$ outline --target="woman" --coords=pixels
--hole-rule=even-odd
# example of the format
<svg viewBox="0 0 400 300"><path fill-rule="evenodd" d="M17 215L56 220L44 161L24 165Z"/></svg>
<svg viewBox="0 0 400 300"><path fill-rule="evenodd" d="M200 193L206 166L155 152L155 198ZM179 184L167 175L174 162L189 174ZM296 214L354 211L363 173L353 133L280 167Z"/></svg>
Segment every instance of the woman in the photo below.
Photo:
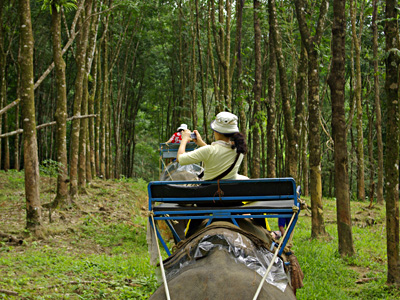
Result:
<svg viewBox="0 0 400 300"><path fill-rule="evenodd" d="M174 133L171 137L166 143L166 144L171 143L180 143L182 139L182 135L181 134L183 130L187 129L187 124L182 124L177 128L177 132Z"/></svg>
<svg viewBox="0 0 400 300"><path fill-rule="evenodd" d="M229 179L249 179L245 176L237 174L244 155L247 153L247 146L243 134L239 132L237 124L237 116L228 112L222 112L217 115L215 120L210 124L214 132L215 142L208 146L202 139L198 131L194 130L196 137L195 142L200 148L190 152L185 153L186 144L192 140L190 130L186 130L182 131L182 140L177 155L178 162L182 165L186 165L203 161L204 165L204 180Z"/></svg>

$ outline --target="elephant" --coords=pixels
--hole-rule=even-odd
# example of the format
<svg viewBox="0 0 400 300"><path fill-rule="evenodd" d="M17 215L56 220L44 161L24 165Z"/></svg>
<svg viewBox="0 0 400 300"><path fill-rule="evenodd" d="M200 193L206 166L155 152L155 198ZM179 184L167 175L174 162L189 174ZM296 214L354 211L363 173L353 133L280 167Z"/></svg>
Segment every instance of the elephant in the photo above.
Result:
<svg viewBox="0 0 400 300"><path fill-rule="evenodd" d="M269 250L273 244L274 239L267 230L248 219L239 219L239 227L225 220L216 221L207 226L203 223L191 236L178 243L173 254L163 262L165 270L170 299L177 300L188 300L193 299L200 300L213 299L242 300L253 299L267 268L274 254ZM289 261L287 256L283 255L276 259L271 271L264 282L257 299L262 300L289 300L296 299L295 292L295 286L293 289L289 278L291 273L283 261ZM149 299L154 300L162 300L167 299L164 284L162 284ZM300 273L296 272L295 277L299 277ZM292 260L297 263L296 259Z"/></svg>

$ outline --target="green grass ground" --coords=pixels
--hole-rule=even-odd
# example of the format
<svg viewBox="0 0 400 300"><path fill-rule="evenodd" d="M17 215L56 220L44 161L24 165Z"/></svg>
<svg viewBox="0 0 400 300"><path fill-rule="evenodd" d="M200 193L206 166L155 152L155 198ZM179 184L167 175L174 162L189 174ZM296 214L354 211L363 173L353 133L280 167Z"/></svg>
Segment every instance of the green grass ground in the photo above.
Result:
<svg viewBox="0 0 400 300"><path fill-rule="evenodd" d="M24 230L25 220L25 206L23 174L15 172L0 172L0 234L11 235L22 243L8 242L6 238L0 239L0 299L147 299L158 285L155 275L155 269L149 265L146 240L147 183L140 180L136 182L130 180L110 181L95 180L87 189L87 193L79 196L75 206L69 210L51 212L51 223L49 217L49 211L43 211L44 238L36 239ZM297 292L298 299L400 299L400 293L398 289L386 285L386 252L384 206L366 210L368 203L352 202L353 234L356 256L349 259L341 259L338 253L335 200L331 199L324 199L324 208L326 229L331 237L320 240L310 240L311 217L307 211L302 211L294 236L294 250L305 276L304 287ZM55 178L43 177L41 187L41 198L43 203L51 201L54 196Z"/></svg>

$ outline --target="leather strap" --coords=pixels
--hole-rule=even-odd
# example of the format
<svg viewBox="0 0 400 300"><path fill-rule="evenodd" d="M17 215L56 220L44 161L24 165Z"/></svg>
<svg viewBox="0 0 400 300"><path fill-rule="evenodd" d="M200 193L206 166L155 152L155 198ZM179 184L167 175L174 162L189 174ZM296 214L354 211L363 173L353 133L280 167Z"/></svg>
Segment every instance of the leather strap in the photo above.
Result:
<svg viewBox="0 0 400 300"><path fill-rule="evenodd" d="M231 172L231 171L234 167L240 155L240 153L237 153L237 155L234 162L233 163L229 168L222 173L216 177L210 180L213 181L221 179Z"/></svg>

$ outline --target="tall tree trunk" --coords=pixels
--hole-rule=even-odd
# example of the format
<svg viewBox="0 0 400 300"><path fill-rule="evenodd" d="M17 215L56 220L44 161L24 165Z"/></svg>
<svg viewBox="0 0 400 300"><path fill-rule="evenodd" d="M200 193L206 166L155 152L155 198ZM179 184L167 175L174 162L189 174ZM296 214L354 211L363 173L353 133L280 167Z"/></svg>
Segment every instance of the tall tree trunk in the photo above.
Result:
<svg viewBox="0 0 400 300"><path fill-rule="evenodd" d="M376 21L377 15L377 0L373 0L373 14L372 19L373 41L374 72L374 97L375 103L376 125L377 149L378 162L377 171L377 187L376 191L377 195L377 203L383 205L384 201L383 194L383 185L384 177L383 173L384 169L383 164L383 152L382 129L381 102L379 93L380 87L379 81L378 52L378 33Z"/></svg>
<svg viewBox="0 0 400 300"><path fill-rule="evenodd" d="M267 106L267 172L267 177L272 178L276 178L276 134L276 105L275 101L276 93L276 72L277 70L275 49L273 35L273 19L270 15L269 20L269 61L268 84L268 99L266 104Z"/></svg>
<svg viewBox="0 0 400 300"><path fill-rule="evenodd" d="M260 133L261 119L260 115L261 107L261 93L262 77L261 54L261 29L260 25L259 12L261 8L261 4L258 0L254 0L254 7L253 11L254 21L254 39L255 47L254 45L255 61L255 79L253 89L254 94L253 121L253 154L251 170L251 174L252 178L260 178L260 144L261 138Z"/></svg>
<svg viewBox="0 0 400 300"><path fill-rule="evenodd" d="M192 122L192 127L193 129L197 128L197 120L198 122L197 113L197 94L196 90L197 82L197 76L196 53L196 46L197 36L196 23L194 14L196 9L196 3L192 1L192 7L190 7L191 29L191 35L192 39L191 48L191 87L192 117L191 116Z"/></svg>
<svg viewBox="0 0 400 300"><path fill-rule="evenodd" d="M77 116L81 115L81 106L83 95L83 84L86 71L86 57L88 38L90 27L90 22L84 22L84 19L82 15L80 18L80 25L81 31L77 43L76 61L77 67L77 73L75 81L75 90L73 110L73 115ZM81 120L79 119L75 119L72 121L71 136L70 159L70 195L73 200L77 196L78 178L79 145L80 137L79 139ZM87 7L86 16L91 15L92 0L87 0L86 3Z"/></svg>
<svg viewBox="0 0 400 300"><path fill-rule="evenodd" d="M103 85L103 94L101 107L100 138L100 177L106 178L106 153L107 133L106 131L108 119L109 88L109 78L108 55L108 33L106 30L103 34L103 73L102 71L103 77L102 81ZM108 24L108 16L107 18L106 24Z"/></svg>
<svg viewBox="0 0 400 300"><path fill-rule="evenodd" d="M246 124L247 124L245 111L246 111L245 105L246 105L244 93L243 89L242 72L242 58L241 54L242 48L242 32L243 16L244 0L237 0L236 3L236 38L235 40L236 44L237 68L237 72L238 84L237 82L239 96L238 94L239 117L240 116L239 120L240 128L241 132L247 137L247 133ZM246 176L248 176L248 157L249 156L245 155L242 162L241 169L241 173Z"/></svg>
<svg viewBox="0 0 400 300"><path fill-rule="evenodd" d="M309 172L307 154L307 149L308 149L307 145L308 135L307 127L306 125L307 121L306 119L304 120L303 129L301 135L301 139L302 143L301 152L302 175L302 195L307 196L309 196Z"/></svg>
<svg viewBox="0 0 400 300"><path fill-rule="evenodd" d="M303 132L305 128L304 108L306 107L306 98L307 76L307 52L303 44L302 44L299 63L297 68L296 91L296 109L295 114L294 127L298 134L299 145L303 144L301 139ZM302 178L302 170L301 168L302 164L298 162L298 173L299 185ZM295 159L299 162L301 162L302 151L301 150L301 146L299 146L298 157Z"/></svg>
<svg viewBox="0 0 400 300"><path fill-rule="evenodd" d="M350 0L350 10L352 34L355 52L356 68L356 84L355 93L357 117L357 153L358 157L357 162L357 199L364 201L365 199L364 158L363 141L364 143L363 130L363 124L362 119L363 115L362 104L361 67L361 48L362 20L362 16L359 18L361 19L359 28L360 32L359 37L357 36L356 27L356 17L355 13L354 0ZM363 10L361 9L361 15Z"/></svg>
<svg viewBox="0 0 400 300"><path fill-rule="evenodd" d="M307 51L309 64L308 62L309 107L309 117L308 121L309 125L309 144L310 154L309 158L310 172L310 186L312 213L312 230L311 237L316 238L326 234L323 215L322 192L321 169L320 129L320 102L319 93L318 50L317 48L321 41L325 19L329 5L328 1L323 0L320 5L320 11L317 25L316 25L314 37L311 34L304 16L305 6L304 0L296 0L295 2L297 15L302 41Z"/></svg>
<svg viewBox="0 0 400 300"><path fill-rule="evenodd" d="M102 116L101 96L102 78L102 66L101 51L99 48L98 52L98 56L97 61L98 70L97 74L98 74L97 86L96 90L98 91L98 95L95 99L95 105L97 109L97 113L98 117L96 118L95 127L95 157L96 175L99 177L104 175L101 170L101 147L100 145L102 137L101 130L101 121L103 117Z"/></svg>
<svg viewBox="0 0 400 300"><path fill-rule="evenodd" d="M79 141L79 146L78 169L78 184L79 192L86 193L86 142L87 128L88 128L87 124L88 120L86 118L81 120L80 124ZM83 79L83 90L81 108L81 115L86 115L88 110L88 78L86 74Z"/></svg>
<svg viewBox="0 0 400 300"><path fill-rule="evenodd" d="M57 98L55 118L56 122L56 155L58 164L57 187L56 196L53 203L53 207L56 207L66 205L71 205L68 202L68 180L67 141L67 97L65 63L62 56L61 39L61 13L54 3L52 5L52 31L53 53L53 58L55 65Z"/></svg>
<svg viewBox="0 0 400 300"><path fill-rule="evenodd" d="M16 135L14 141L14 150L15 148L14 155L14 166L15 170L20 171L20 145L19 140L20 142L19 135ZM16 108L15 113L15 129L16 131L19 130L19 122L20 116L19 114L20 108L19 104ZM21 89L19 88L20 84L18 82L17 85L17 90ZM20 98L20 96L16 97L19 98Z"/></svg>
<svg viewBox="0 0 400 300"><path fill-rule="evenodd" d="M6 105L5 100L5 91L6 79L5 75L6 73L6 56L4 44L4 39L3 16L3 8L5 4L6 3L2 1L0 4L0 110ZM0 137L0 170L2 167L2 140ZM4 116L0 115L0 136L3 132L3 128L2 127L3 121L3 117Z"/></svg>
<svg viewBox="0 0 400 300"><path fill-rule="evenodd" d="M345 1L339 0L334 0L333 5L333 10L334 16L332 30L332 41L331 45L333 58L332 59L332 66L328 81L331 90L332 108L332 131L334 142L335 180L335 190L337 213L337 225L339 241L339 253L343 256L354 256L354 251L352 233L349 192L348 165L347 140L347 135L345 115L345 40L346 26Z"/></svg>
<svg viewBox="0 0 400 300"><path fill-rule="evenodd" d="M215 44L215 48L219 64L221 79L220 85L221 89L220 91L224 100L223 106L230 112L232 109L231 95L232 93L231 89L232 73L231 67L235 65L235 61L231 64L230 46L231 24L231 11L232 5L230 0L225 0L225 9L223 0L218 1L218 25L215 18L215 12L214 1L211 0L211 18Z"/></svg>
<svg viewBox="0 0 400 300"><path fill-rule="evenodd" d="M40 184L39 167L37 147L36 124L35 116L34 93L33 55L34 43L33 38L30 5L30 0L19 0L20 30L21 40L21 59L20 63L21 71L21 93L22 113L24 136L24 158L25 180L26 212L27 212L26 227L33 232L39 233L41 223Z"/></svg>
<svg viewBox="0 0 400 300"><path fill-rule="evenodd" d="M221 92L219 87L217 78L215 72L215 67L214 60L212 43L211 38L211 29L212 25L211 24L214 17L214 11L213 13L214 6L213 1L208 1L208 13L207 34L207 43L208 41L207 48L208 52L209 60L211 64L211 73L213 81L214 90L214 94L217 105L216 106L216 113L217 113L223 110L223 107L221 97Z"/></svg>
<svg viewBox="0 0 400 300"><path fill-rule="evenodd" d="M387 134L386 147L387 151L386 156L386 208L387 244L387 250L388 270L387 283L393 283L400 284L400 256L399 249L400 245L399 240L399 121L400 117L399 112L399 66L400 60L397 52L399 51L399 42L397 20L398 15L397 12L398 4L397 0L386 0L385 25L386 49L386 76L385 87L387 98L387 129Z"/></svg>
<svg viewBox="0 0 400 300"><path fill-rule="evenodd" d="M285 119L285 134L287 138L287 147L286 155L288 162L287 170L289 170L289 174L286 174L286 176L292 176L297 182L297 163L298 133L293 125L288 83L288 79L287 79L285 62L283 53L280 32L278 27L275 0L269 0L269 6L270 16L273 20L272 23L274 43L278 68L279 72L280 85L282 100L282 106L283 112Z"/></svg>
<svg viewBox="0 0 400 300"><path fill-rule="evenodd" d="M203 126L205 141L208 141L209 139L207 120L207 107L208 109L207 101L206 80L203 78L207 75L205 73L204 75L203 58L203 54L201 42L199 19L200 18L199 13L199 0L195 0L196 10L196 30L197 34L196 35L198 54L199 65L200 69L201 91L201 97L203 113Z"/></svg>

